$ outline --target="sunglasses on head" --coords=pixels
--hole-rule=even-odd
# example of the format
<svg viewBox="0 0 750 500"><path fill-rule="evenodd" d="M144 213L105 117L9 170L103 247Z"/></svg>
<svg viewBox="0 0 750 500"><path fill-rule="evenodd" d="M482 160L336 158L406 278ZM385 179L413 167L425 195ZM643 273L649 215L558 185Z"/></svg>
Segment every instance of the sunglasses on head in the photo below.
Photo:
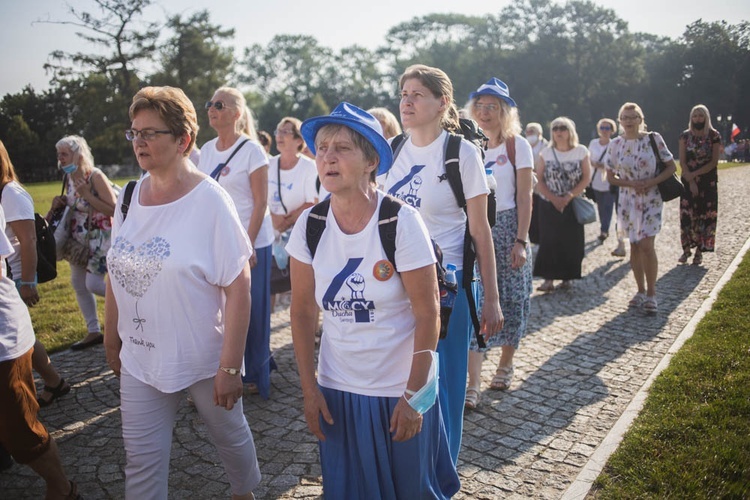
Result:
<svg viewBox="0 0 750 500"><path fill-rule="evenodd" d="M560 125L552 127L552 129L554 132L563 131L568 131L568 127L563 125Z"/></svg>
<svg viewBox="0 0 750 500"><path fill-rule="evenodd" d="M213 106L216 110L220 111L224 109L226 106L222 101L217 101L213 102L208 100L205 104L205 109L209 109Z"/></svg>

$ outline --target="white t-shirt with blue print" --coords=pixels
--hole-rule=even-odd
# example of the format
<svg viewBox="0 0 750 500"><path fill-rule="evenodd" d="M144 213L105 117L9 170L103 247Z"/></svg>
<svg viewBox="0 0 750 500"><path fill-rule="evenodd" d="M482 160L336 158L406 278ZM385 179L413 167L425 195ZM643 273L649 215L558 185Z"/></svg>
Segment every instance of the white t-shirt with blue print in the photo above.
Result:
<svg viewBox="0 0 750 500"><path fill-rule="evenodd" d="M380 397L398 397L402 395L409 377L414 349L415 320L408 297L398 273L382 274L378 265L386 259L378 231L378 214L384 193L379 192L378 208L362 231L355 234L346 234L339 228L331 208L313 260L306 239L307 221L311 208L303 212L294 228L286 249L291 256L303 263L313 266L315 281L315 300L323 312L323 328L318 365L318 382L321 386L362 395ZM404 205L398 213L395 260L399 271L404 272L431 265L436 261L427 229L415 209Z"/></svg>
<svg viewBox="0 0 750 500"><path fill-rule="evenodd" d="M385 191L417 209L422 217L431 237L437 242L443 253L443 265L454 264L458 270L462 270L463 256L463 247L466 219L463 209L459 207L445 175L444 155L447 132L443 131L434 142L424 147L416 146L407 138L392 168L385 174L378 177L378 183ZM463 139L459 153L459 166L466 200L489 193L484 169L478 149L468 141Z"/></svg>

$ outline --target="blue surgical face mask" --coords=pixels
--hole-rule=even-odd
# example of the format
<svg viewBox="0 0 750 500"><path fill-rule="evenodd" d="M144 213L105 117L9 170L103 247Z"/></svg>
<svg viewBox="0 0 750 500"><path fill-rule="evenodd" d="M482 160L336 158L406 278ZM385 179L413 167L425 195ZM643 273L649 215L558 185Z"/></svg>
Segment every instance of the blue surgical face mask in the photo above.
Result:
<svg viewBox="0 0 750 500"><path fill-rule="evenodd" d="M65 166L59 167L67 174L71 174L76 171L78 167L76 164L72 163L72 164Z"/></svg>
<svg viewBox="0 0 750 500"><path fill-rule="evenodd" d="M438 353L434 351L429 351L432 357L432 362L425 385L421 388L408 400L408 404L421 415L427 412L435 403L438 393Z"/></svg>

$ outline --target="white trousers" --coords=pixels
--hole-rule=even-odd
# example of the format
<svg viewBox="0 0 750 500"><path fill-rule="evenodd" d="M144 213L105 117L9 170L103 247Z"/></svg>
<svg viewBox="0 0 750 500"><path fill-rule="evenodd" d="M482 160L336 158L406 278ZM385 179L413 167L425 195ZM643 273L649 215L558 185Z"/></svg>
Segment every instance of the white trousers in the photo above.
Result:
<svg viewBox="0 0 750 500"><path fill-rule="evenodd" d="M122 427L126 454L125 481L125 498L135 500L163 500L167 498L170 454L173 429L180 400L184 397L182 391L175 393L164 393L134 378L123 367L120 379ZM252 433L243 412L241 398L231 411L213 404L213 391L214 379L210 378L193 384L189 390L199 414L206 424L210 439L217 449L230 483L232 494L243 495L252 491L259 483L261 478Z"/></svg>
<svg viewBox="0 0 750 500"><path fill-rule="evenodd" d="M96 299L95 294L104 297L105 293L106 287L103 275L88 273L85 266L80 266L70 263L71 275L71 283L76 294L77 302L87 324L88 333L101 331L97 312Z"/></svg>

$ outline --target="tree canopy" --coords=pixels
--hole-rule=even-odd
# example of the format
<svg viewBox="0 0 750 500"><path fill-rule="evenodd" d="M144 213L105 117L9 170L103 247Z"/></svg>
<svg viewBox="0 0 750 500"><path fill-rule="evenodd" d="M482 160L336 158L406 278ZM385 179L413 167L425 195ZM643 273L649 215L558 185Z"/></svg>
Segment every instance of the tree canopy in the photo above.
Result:
<svg viewBox="0 0 750 500"><path fill-rule="evenodd" d="M39 93L29 86L0 100L0 134L23 180L38 180L56 177L54 143L64 135L74 133L86 136L98 164L135 164L122 132L128 125L127 108L136 89L146 85L170 85L182 88L197 108L201 127L199 145L214 136L201 106L220 85L240 87L258 118L259 128L271 131L283 116L308 117L326 113L344 99L365 108L382 105L398 112L398 77L407 66L416 62L440 67L452 78L456 103L462 107L471 91L494 75L507 83L524 122L537 121L545 125L561 114L573 119L583 142L593 137L595 123L602 117L615 118L620 105L629 100L641 104L650 128L662 132L672 149L693 105L705 103L714 115L732 116L746 134L750 119L750 104L741 94L750 84L750 23L693 21L677 40L629 31L627 23L613 11L588 0L570 0L562 4L548 0L517 0L493 15L428 14L391 27L381 46L373 50L354 44L337 51L321 45L312 35L278 34L268 43L244 48L236 58L234 31L212 22L208 11L163 16L163 21L144 20L144 11L153 0L90 0L94 9L69 8L69 19L52 21L77 27L77 35L89 43L91 52L68 53L64 46L52 53L46 67L51 75L51 89Z"/></svg>

